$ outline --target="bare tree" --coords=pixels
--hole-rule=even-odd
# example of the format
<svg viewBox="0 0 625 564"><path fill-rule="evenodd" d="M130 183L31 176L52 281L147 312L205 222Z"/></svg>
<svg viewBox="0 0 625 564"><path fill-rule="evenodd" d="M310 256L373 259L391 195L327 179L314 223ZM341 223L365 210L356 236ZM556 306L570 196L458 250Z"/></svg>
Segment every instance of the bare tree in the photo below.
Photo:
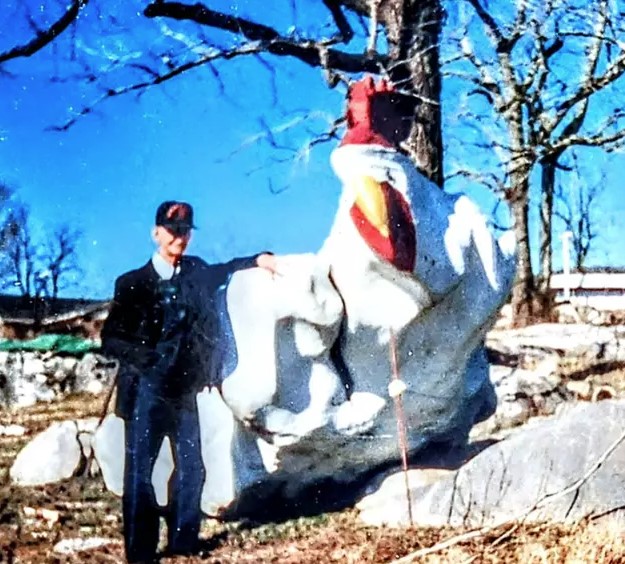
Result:
<svg viewBox="0 0 625 564"><path fill-rule="evenodd" d="M81 272L78 261L78 244L82 235L81 231L73 228L67 224L63 224L55 229L42 254L40 261L43 277L46 281L45 292L53 299L57 299L60 291L68 286L70 277Z"/></svg>
<svg viewBox="0 0 625 564"><path fill-rule="evenodd" d="M60 291L68 286L70 277L81 272L78 261L78 244L82 235L80 231L64 224L57 227L44 242L34 236L31 224L29 209L20 202L10 201L9 210L0 231L0 239L2 243L0 250L0 286L5 290L17 290L23 298L38 298L44 296L57 299Z"/></svg>
<svg viewBox="0 0 625 564"><path fill-rule="evenodd" d="M586 259L593 244L599 236L599 227L600 223L595 204L605 188L606 175L603 173L599 182L590 185L580 174L578 168L575 168L575 180L571 181L572 186L564 187L561 182L556 187L554 214L564 224L564 229L572 233L573 262L577 271L583 271Z"/></svg>
<svg viewBox="0 0 625 564"><path fill-rule="evenodd" d="M9 248L13 243L15 229L13 223L13 216L12 218L14 189L7 183L0 181L0 287L7 287L7 281L11 276L12 268L12 264L8 256L8 252Z"/></svg>
<svg viewBox="0 0 625 564"><path fill-rule="evenodd" d="M4 245L3 251L5 266L5 277L3 281L3 288L16 288L23 297L32 297L35 283L36 263L36 251L31 232L28 208L20 204L14 204L7 218L3 235Z"/></svg>
<svg viewBox="0 0 625 564"><path fill-rule="evenodd" d="M615 88L620 87L625 69L625 32L620 1L596 0L589 2L570 0L547 0L540 2L525 0L490 3L480 0L466 0L467 10L460 9L458 32L452 39L454 45L446 74L468 84L467 94L486 103L488 113L468 111L465 119L481 129L484 137L475 144L480 148L497 155L504 167L495 184L510 204L518 243L518 266L517 281L513 290L513 308L517 325L533 317L533 297L536 288L532 269L529 217L530 201L530 175L539 166L542 174L543 269L551 269L551 224L555 178L563 155L570 147L601 147L609 151L621 146L625 137L624 116ZM589 108L591 101L600 109L591 113ZM487 42L472 39L483 36L486 31ZM485 177L486 183L493 185L492 178Z"/></svg>

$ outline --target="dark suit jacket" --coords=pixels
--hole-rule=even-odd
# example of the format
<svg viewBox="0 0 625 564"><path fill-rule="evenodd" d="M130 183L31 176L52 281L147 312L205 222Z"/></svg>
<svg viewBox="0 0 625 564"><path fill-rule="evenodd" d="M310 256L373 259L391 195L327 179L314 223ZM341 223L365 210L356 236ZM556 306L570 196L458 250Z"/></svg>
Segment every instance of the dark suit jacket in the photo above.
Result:
<svg viewBox="0 0 625 564"><path fill-rule="evenodd" d="M218 324L223 322L215 306L217 291L224 288L232 274L238 270L255 267L257 255L211 266L198 257L182 257L179 274L170 281L162 280L150 261L142 267L124 274L116 280L114 298L109 315L102 330L102 353L117 359L120 364L116 411L120 417L129 418L135 401L136 380L140 377L152 378L162 396L171 401L186 405L194 405L195 395L203 386L215 383L215 359L220 349Z"/></svg>

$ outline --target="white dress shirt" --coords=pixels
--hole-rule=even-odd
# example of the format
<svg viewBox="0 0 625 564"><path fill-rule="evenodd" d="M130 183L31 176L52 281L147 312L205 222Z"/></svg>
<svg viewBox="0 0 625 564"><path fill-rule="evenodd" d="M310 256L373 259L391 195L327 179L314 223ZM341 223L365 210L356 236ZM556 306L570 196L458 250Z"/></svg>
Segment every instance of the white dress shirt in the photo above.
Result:
<svg viewBox="0 0 625 564"><path fill-rule="evenodd" d="M157 252L152 255L152 263L154 268L161 279L166 280L170 280L174 275L180 272L180 265L174 266L168 262Z"/></svg>

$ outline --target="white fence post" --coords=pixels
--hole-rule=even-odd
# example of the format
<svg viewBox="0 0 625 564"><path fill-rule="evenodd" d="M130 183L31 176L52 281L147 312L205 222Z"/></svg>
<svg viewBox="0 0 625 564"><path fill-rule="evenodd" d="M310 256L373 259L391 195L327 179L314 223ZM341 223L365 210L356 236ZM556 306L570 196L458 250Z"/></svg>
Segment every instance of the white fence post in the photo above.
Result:
<svg viewBox="0 0 625 564"><path fill-rule="evenodd" d="M568 301L571 297L571 274L570 251L570 241L573 235L572 231L566 231L561 234L562 244L562 255L563 275L564 283L563 281L564 299Z"/></svg>

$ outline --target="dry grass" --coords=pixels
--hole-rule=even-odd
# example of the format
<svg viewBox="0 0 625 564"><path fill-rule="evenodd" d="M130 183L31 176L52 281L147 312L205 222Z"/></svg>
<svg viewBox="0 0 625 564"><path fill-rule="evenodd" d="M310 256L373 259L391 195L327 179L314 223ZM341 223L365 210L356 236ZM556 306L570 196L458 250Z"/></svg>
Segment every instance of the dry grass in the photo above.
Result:
<svg viewBox="0 0 625 564"><path fill-rule="evenodd" d="M47 427L51 421L98 415L101 399L76 396L55 404L43 404L17 411L0 411L0 424L18 423L28 428L28 434L22 437L0 437L0 562L43 562L98 563L123 561L120 500L105 490L98 478L76 478L60 484L34 488L16 488L8 483L8 469L15 454L35 433ZM409 554L460 534L458 530L418 528L398 529L366 527L359 522L355 510L268 524L206 522L202 534L211 545L211 552L203 557L163 559L163 562L256 563L368 563L411 562ZM544 563L625 563L625 535L622 528L611 522L604 521L573 526L545 525L526 525L512 529L509 525L413 561L432 564L469 562L482 563L518 562L525 564ZM55 554L52 549L59 540L94 536L112 539L112 543L101 548L69 556ZM619 373L615 379L623 381L623 374ZM42 514L41 509L52 510Z"/></svg>

